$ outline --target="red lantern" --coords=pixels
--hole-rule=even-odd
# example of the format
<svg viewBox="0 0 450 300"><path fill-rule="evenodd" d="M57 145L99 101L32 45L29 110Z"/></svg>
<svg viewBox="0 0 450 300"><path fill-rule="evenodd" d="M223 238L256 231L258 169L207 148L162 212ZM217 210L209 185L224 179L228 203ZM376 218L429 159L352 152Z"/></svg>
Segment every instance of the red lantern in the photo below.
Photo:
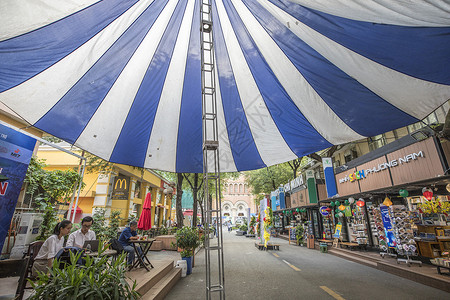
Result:
<svg viewBox="0 0 450 300"><path fill-rule="evenodd" d="M365 202L360 200L356 202L356 205L360 207L363 207L365 204Z"/></svg>
<svg viewBox="0 0 450 300"><path fill-rule="evenodd" d="M429 201L431 200L433 196L433 192L430 190L426 190L423 194L424 197Z"/></svg>

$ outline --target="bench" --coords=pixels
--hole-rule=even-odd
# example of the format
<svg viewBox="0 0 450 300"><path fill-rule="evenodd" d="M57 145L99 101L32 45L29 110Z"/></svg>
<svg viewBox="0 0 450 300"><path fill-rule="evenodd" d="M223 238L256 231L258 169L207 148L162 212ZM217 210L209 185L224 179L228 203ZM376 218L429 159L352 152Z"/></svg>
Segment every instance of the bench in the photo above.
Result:
<svg viewBox="0 0 450 300"><path fill-rule="evenodd" d="M360 248L360 244L356 243L348 242L340 242L340 245L343 246L347 247L348 248L353 251L356 248Z"/></svg>
<svg viewBox="0 0 450 300"><path fill-rule="evenodd" d="M279 246L281 245L278 244L267 244L267 247L263 246L265 245L261 243L255 243L255 247L256 247L260 250L279 250Z"/></svg>

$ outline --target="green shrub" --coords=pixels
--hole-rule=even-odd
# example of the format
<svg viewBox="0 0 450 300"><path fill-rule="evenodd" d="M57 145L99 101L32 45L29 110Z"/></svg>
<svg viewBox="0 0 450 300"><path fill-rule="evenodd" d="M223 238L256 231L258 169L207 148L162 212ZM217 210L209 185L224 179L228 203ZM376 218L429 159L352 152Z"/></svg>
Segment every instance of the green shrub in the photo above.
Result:
<svg viewBox="0 0 450 300"><path fill-rule="evenodd" d="M185 226L180 229L178 229L175 235L177 246L178 247L184 250L181 254L182 257L187 257L182 255L188 255L193 252L194 249L200 246L200 241L199 232L197 228L192 228L188 226Z"/></svg>
<svg viewBox="0 0 450 300"><path fill-rule="evenodd" d="M84 266L77 266L76 262L80 257L82 253L75 255L71 253L71 262L72 264L63 269L59 269L59 261L53 260L53 267L48 277L45 273L39 273L37 280L30 282L35 292L29 299L76 299L139 299L140 295L136 290L136 282L130 287L125 278L126 262L126 253L121 254L115 261L110 261L107 256L91 257L85 257L86 263ZM100 242L99 254L103 253L106 248Z"/></svg>

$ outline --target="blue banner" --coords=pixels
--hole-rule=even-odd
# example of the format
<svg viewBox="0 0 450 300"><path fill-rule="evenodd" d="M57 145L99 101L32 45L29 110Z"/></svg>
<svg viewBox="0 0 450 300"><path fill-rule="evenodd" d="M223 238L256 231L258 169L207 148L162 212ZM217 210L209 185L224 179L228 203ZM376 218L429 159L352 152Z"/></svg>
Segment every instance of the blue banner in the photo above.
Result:
<svg viewBox="0 0 450 300"><path fill-rule="evenodd" d="M26 135L0 124L0 250L2 248L9 229L12 217L14 213L17 202L28 167L34 148L36 144L36 140Z"/></svg>
<svg viewBox="0 0 450 300"><path fill-rule="evenodd" d="M324 157L323 159L322 157L322 164L324 172L325 181L328 199L336 195L337 194L337 190L335 178L334 169L332 163L332 158L328 157Z"/></svg>
<svg viewBox="0 0 450 300"><path fill-rule="evenodd" d="M393 230L390 217L389 214L389 210L387 206L381 205L380 206L380 210L382 218L384 228L386 237L386 242L388 246L388 247L393 248L396 246L395 236Z"/></svg>

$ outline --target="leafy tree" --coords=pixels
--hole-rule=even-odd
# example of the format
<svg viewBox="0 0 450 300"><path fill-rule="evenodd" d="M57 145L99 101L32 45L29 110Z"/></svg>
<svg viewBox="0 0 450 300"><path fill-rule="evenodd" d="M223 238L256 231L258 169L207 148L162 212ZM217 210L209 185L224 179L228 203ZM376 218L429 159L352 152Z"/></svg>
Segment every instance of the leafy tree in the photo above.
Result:
<svg viewBox="0 0 450 300"><path fill-rule="evenodd" d="M26 193L32 197L30 201L34 201L44 212L43 221L40 227L40 233L37 238L38 240L45 239L52 234L52 231L57 221L55 206L62 203L67 204L67 199L70 198L79 182L82 181L81 176L73 170L60 170L48 171L44 169L46 166L43 160L32 157L24 181L27 185L27 189ZM83 182L81 186L85 186Z"/></svg>
<svg viewBox="0 0 450 300"><path fill-rule="evenodd" d="M269 194L273 191L277 189L281 184L285 184L290 180L292 180L292 173L288 163L281 164L256 170L245 172L246 181L251 189L253 194L257 196L255 200L259 200L258 195L262 198L265 194Z"/></svg>

